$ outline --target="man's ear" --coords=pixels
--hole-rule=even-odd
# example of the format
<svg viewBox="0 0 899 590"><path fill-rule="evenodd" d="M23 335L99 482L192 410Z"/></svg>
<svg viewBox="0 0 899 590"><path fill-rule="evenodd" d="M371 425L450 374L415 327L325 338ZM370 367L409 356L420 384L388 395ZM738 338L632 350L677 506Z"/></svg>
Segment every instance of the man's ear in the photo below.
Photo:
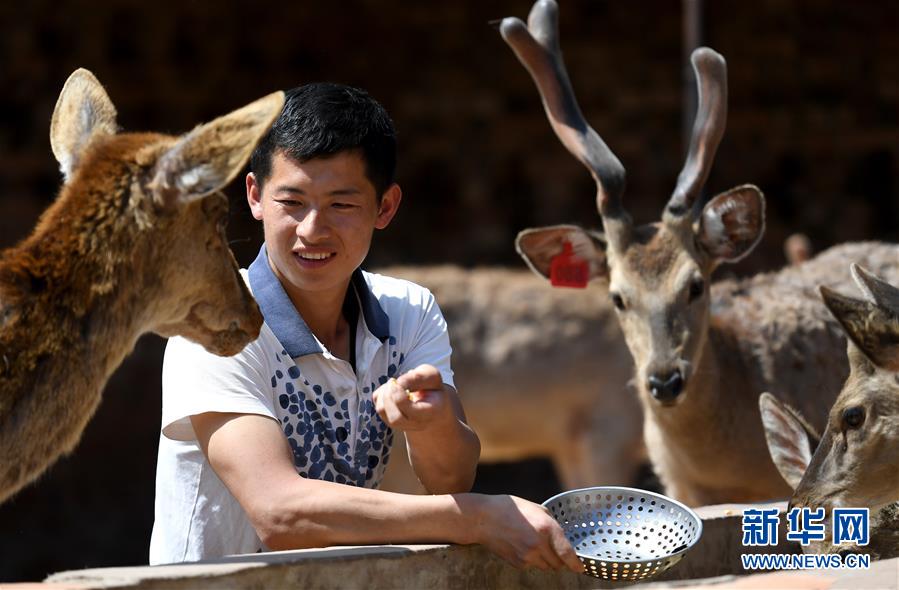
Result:
<svg viewBox="0 0 899 590"><path fill-rule="evenodd" d="M815 448L820 441L820 436L798 413L787 406L770 393L762 393L759 399L760 412L769 453L777 469L787 483L795 490L802 478L811 460Z"/></svg>
<svg viewBox="0 0 899 590"><path fill-rule="evenodd" d="M707 203L703 209L699 224L697 239L702 248L717 262L734 262L751 252L760 240L764 232L765 222L765 200L760 190L752 185L743 185L716 196Z"/></svg>
<svg viewBox="0 0 899 590"><path fill-rule="evenodd" d="M378 214L375 225L376 229L385 229L397 213L402 197L402 192L400 187L397 183L393 183L382 195L378 210Z"/></svg>
<svg viewBox="0 0 899 590"><path fill-rule="evenodd" d="M72 73L66 81L55 106L50 125L50 140L53 153L58 162L65 181L70 180L85 148L93 138L103 135L113 135L117 132L116 110L103 87L90 71L82 68Z"/></svg>
<svg viewBox="0 0 899 590"><path fill-rule="evenodd" d="M242 170L256 145L280 113L284 102L284 92L275 92L227 115L200 126L178 139L174 146L161 155L155 164L152 179L148 186L156 203L165 208L175 207L203 197L224 187Z"/></svg>
<svg viewBox="0 0 899 590"><path fill-rule="evenodd" d="M261 221L263 217L262 195L263 187L257 176L253 172L249 172L245 177L247 201L254 219Z"/></svg>
<svg viewBox="0 0 899 590"><path fill-rule="evenodd" d="M876 366L890 371L899 372L899 316L891 310L874 303L844 296L822 285L820 291L825 304L834 317L838 320L850 341Z"/></svg>
<svg viewBox="0 0 899 590"><path fill-rule="evenodd" d="M552 259L563 251L565 242L570 242L575 255L587 261L589 265L589 278L608 278L609 272L605 248L606 244L602 234L588 231L573 225L558 225L540 228L532 228L521 231L516 238L515 246L518 253L525 261L531 270L543 277L549 279Z"/></svg>

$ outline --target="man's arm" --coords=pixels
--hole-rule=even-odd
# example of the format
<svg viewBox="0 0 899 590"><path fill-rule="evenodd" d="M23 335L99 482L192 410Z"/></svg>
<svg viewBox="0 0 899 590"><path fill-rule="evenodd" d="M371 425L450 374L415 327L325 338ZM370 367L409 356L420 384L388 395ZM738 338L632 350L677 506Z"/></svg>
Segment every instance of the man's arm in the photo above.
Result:
<svg viewBox="0 0 899 590"><path fill-rule="evenodd" d="M473 484L480 452L480 443L476 434L466 423L462 405L454 388L443 383L439 371L430 365L422 365L379 387L373 395L378 413L392 428L402 430L406 435L411 465L422 484L430 494L468 492Z"/></svg>
<svg viewBox="0 0 899 590"><path fill-rule="evenodd" d="M190 417L201 447L213 468L244 509L264 544L272 550L292 549L347 544L428 542L480 543L517 566L532 566L544 569L568 568L582 572L581 566L560 528L542 507L514 497L467 494L428 496L403 495L299 477L294 467L290 450L277 422L267 417L248 414L206 413Z"/></svg>
<svg viewBox="0 0 899 590"><path fill-rule="evenodd" d="M469 492L474 483L480 452L480 442L475 432L467 425L461 403L455 389L443 383L444 396L453 409L453 419L442 432L436 429L432 431L405 431L409 458L414 471L427 491L432 494Z"/></svg>

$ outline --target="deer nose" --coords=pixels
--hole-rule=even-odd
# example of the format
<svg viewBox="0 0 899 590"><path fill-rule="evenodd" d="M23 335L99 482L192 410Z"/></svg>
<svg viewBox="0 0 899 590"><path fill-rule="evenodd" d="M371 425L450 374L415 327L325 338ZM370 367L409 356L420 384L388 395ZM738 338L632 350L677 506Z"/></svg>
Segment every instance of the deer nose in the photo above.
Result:
<svg viewBox="0 0 899 590"><path fill-rule="evenodd" d="M680 369L676 369L667 375L662 375L654 374L649 376L648 381L648 388L654 398L660 401L665 402L674 400L683 390L684 382Z"/></svg>

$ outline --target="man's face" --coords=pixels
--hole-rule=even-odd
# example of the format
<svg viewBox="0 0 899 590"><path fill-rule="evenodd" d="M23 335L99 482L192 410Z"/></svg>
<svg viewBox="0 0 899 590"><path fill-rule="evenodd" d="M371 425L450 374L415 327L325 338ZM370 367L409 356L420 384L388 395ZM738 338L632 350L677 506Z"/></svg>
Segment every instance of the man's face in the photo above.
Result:
<svg viewBox="0 0 899 590"><path fill-rule="evenodd" d="M273 155L271 173L260 192L258 183L252 174L247 176L247 196L254 217L263 222L269 260L274 272L290 295L300 292L323 292L345 289L351 275L367 255L374 230L386 228L395 213L401 197L400 188L395 184L386 191L379 206L375 188L365 174L364 160L358 151L346 151L327 158L317 158L301 163L277 152Z"/></svg>

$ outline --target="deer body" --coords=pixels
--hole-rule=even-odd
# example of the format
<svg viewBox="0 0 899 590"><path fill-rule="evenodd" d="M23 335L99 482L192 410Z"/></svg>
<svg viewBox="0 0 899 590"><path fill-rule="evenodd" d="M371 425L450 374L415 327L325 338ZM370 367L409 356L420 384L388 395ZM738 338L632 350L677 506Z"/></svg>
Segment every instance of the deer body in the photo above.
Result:
<svg viewBox="0 0 899 590"><path fill-rule="evenodd" d="M14 494L62 455L71 452L98 405L107 379L132 349L140 335L151 330L163 336L184 335L217 354L235 354L257 335L263 318L238 272L224 235L228 201L218 190L239 172L255 144L279 112L284 99L279 92L178 138L159 134L117 134L114 107L92 74L80 69L69 78L58 101L51 126L51 144L66 180L57 199L43 215L30 238L0 254L0 502Z"/></svg>
<svg viewBox="0 0 899 590"><path fill-rule="evenodd" d="M802 413L817 430L824 430L828 409L850 371L845 356L846 338L818 295L814 285L823 284L839 290L850 285L849 264L853 260L899 280L899 245L876 243L855 243L836 246L803 264L742 280L725 280L712 285L708 338L699 355L699 364L679 404L671 408L657 405L645 387L639 390L645 414L645 433L649 455L668 492L694 505L735 501L750 502L788 496L791 491L769 459L758 408L758 392L771 391Z"/></svg>
<svg viewBox="0 0 899 590"><path fill-rule="evenodd" d="M628 384L632 365L609 305L596 305L596 287L583 290L552 288L530 272L493 268L464 269L444 266L391 268L378 271L421 284L433 292L446 319L452 344L455 380L469 423L478 434L482 444L481 462L513 461L537 457L550 457L565 489L605 484L631 485L644 455L640 407ZM396 458L386 479L395 480L403 462ZM410 474L405 481L415 481Z"/></svg>

